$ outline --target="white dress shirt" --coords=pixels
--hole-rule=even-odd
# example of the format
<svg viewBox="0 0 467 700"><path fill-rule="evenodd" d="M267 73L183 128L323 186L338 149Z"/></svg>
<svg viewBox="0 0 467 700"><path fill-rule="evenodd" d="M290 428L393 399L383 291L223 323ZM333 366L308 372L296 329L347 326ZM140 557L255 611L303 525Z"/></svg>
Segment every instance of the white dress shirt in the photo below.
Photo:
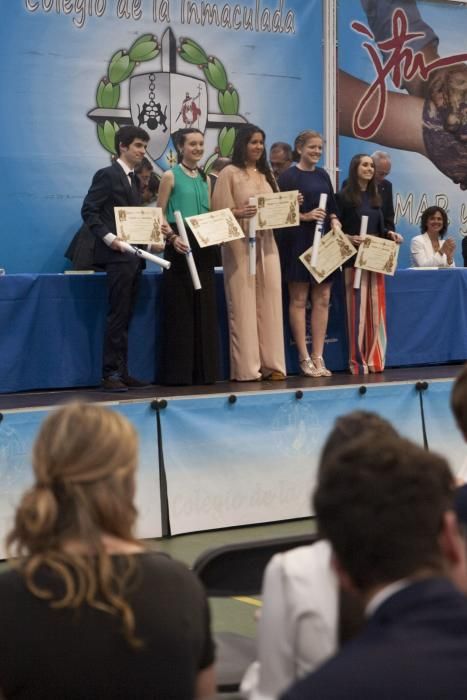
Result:
<svg viewBox="0 0 467 700"><path fill-rule="evenodd" d="M435 267L444 266L455 267L455 262L453 261L449 266L448 263L446 254L434 251L430 238L427 233L426 233L413 237L411 241L411 248L412 267Z"/></svg>

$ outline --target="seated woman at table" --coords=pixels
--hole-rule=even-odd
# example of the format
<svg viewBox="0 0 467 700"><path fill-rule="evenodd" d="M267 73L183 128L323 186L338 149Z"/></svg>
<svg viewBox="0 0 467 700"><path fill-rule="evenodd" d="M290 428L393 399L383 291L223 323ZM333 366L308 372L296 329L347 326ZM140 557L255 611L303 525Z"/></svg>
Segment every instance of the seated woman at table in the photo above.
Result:
<svg viewBox="0 0 467 700"><path fill-rule="evenodd" d="M443 208L436 206L431 206L424 210L421 219L421 234L414 237L411 242L411 258L413 267L437 267L444 266L455 267L454 257L454 253L456 245L454 239L450 237L443 241L444 235L446 234L448 226L448 218L446 212Z"/></svg>
<svg viewBox="0 0 467 700"><path fill-rule="evenodd" d="M214 694L213 651L206 598L198 580L185 566L160 553L146 551L133 534L137 515L134 501L137 460L137 432L128 420L118 413L93 404L72 403L50 414L42 425L33 449L34 484L21 498L7 543L10 555L17 557L13 570L0 574L0 650L0 697L132 699L149 698L209 698Z"/></svg>
<svg viewBox="0 0 467 700"><path fill-rule="evenodd" d="M222 254L230 336L230 376L233 381L257 381L262 379L283 380L286 373L283 328L281 275L278 251L272 230L262 230L256 232L256 262L255 275L249 274L249 220L256 215L257 208L249 203L249 198L279 190L266 158L264 130L251 124L240 128L237 134L232 157L232 164L224 168L219 175L213 197L213 209L230 208L247 236L222 245Z"/></svg>
<svg viewBox="0 0 467 700"><path fill-rule="evenodd" d="M360 289L354 289L355 270L354 266L355 258L351 258L344 266L344 271L349 351L349 369L352 374L368 374L368 372L382 372L385 366L386 344L386 311L384 274L362 270ZM372 158L365 154L357 154L351 159L348 178L344 187L337 195L339 217L343 230L348 236L354 246L358 247L363 241L360 232L362 217L368 216L367 233L375 236L388 237L399 243L403 240L401 235L394 232L384 233L384 222L381 207L381 198L378 192L375 176L375 166Z"/></svg>

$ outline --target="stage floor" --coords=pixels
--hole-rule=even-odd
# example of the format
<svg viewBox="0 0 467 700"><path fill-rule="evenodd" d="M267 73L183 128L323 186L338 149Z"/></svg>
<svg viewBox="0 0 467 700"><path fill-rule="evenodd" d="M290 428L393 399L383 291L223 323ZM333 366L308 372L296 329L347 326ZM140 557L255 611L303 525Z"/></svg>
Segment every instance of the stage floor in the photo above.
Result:
<svg viewBox="0 0 467 700"><path fill-rule="evenodd" d="M122 394L105 392L95 387L66 389L0 394L0 411L23 410L61 405L72 400L83 400L88 402L111 403L121 403L161 399L253 393L287 390L335 388L349 386L378 385L392 383L453 379L457 376L463 367L463 363L456 364L397 368L386 369L383 373L364 376L353 376L346 372L335 372L331 378L310 378L299 376L289 376L285 381L237 382L222 381L212 385L173 387L158 385L151 385L143 389L133 390Z"/></svg>

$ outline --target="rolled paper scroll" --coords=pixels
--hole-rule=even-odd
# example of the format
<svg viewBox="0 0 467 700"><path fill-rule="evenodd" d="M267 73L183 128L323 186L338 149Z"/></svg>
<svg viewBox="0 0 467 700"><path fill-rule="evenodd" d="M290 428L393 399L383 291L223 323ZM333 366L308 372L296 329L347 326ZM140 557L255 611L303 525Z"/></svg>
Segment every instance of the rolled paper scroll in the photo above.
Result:
<svg viewBox="0 0 467 700"><path fill-rule="evenodd" d="M321 237L324 227L324 220L322 221L317 221L316 223L313 241L313 246L311 262L311 266L316 268L318 258L319 248ZM327 194L321 192L318 207L321 209L326 210L327 200Z"/></svg>
<svg viewBox="0 0 467 700"><path fill-rule="evenodd" d="M249 263L249 274L253 276L256 274L256 236L257 214L249 219ZM249 206L257 206L258 202L256 197L249 197Z"/></svg>
<svg viewBox="0 0 467 700"><path fill-rule="evenodd" d="M364 238L367 234L368 222L369 217L365 215L361 217L361 223L359 235ZM355 289L359 289L361 284L361 280L362 268L357 268L355 274L353 288Z"/></svg>
<svg viewBox="0 0 467 700"><path fill-rule="evenodd" d="M122 246L125 250L127 252L155 263L163 268L168 269L171 267L171 262L160 257L152 254L146 251L131 245L128 243L124 242L119 239Z"/></svg>
<svg viewBox="0 0 467 700"><path fill-rule="evenodd" d="M174 213L176 225L180 236L185 244L188 248L188 252L186 254L186 258L194 289L197 290L201 289L201 285L196 266L189 242L188 237L181 212L176 210Z"/></svg>

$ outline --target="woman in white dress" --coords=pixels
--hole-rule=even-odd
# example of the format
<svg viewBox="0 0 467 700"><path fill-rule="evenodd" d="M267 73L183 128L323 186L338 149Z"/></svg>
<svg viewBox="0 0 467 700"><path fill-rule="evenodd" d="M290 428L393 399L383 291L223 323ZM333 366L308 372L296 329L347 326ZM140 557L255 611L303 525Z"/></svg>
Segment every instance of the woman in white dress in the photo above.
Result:
<svg viewBox="0 0 467 700"><path fill-rule="evenodd" d="M423 212L421 220L421 235L415 236L411 242L411 255L413 267L455 267L454 254L456 245L454 239L450 237L443 239L448 227L448 220L446 212L443 208L436 206L430 206Z"/></svg>

